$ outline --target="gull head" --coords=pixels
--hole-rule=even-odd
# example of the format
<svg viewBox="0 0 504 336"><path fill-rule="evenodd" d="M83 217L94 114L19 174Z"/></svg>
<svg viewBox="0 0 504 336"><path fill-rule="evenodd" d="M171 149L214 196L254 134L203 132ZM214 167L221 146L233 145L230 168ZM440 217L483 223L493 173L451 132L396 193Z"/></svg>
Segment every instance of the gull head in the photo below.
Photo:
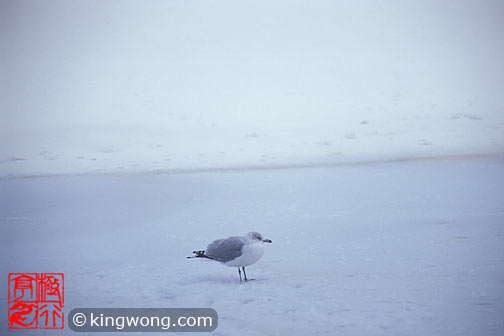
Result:
<svg viewBox="0 0 504 336"><path fill-rule="evenodd" d="M256 232L250 232L248 233L247 233L246 237L255 242L271 243L273 242L269 239L264 239L264 238L260 233Z"/></svg>

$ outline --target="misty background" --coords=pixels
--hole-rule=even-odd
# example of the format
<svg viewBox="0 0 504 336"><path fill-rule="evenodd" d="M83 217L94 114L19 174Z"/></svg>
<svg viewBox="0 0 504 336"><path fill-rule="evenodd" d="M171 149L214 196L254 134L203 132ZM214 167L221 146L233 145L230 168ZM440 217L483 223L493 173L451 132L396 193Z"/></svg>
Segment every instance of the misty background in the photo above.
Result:
<svg viewBox="0 0 504 336"><path fill-rule="evenodd" d="M212 307L220 314L216 335L504 335L504 203L504 45L502 41L504 6L502 1L136 1L28 1L0 0L0 254L6 256L1 266L0 288L8 288L8 272L61 272L65 274L65 314L78 307ZM273 240L260 261L246 270L256 281L240 285L235 269L186 257L214 240L252 231L256 231ZM0 334L25 334L7 329L9 312L15 310L6 296L0 296ZM52 330L38 330L36 335L52 335Z"/></svg>
<svg viewBox="0 0 504 336"><path fill-rule="evenodd" d="M1 84L0 173L3 177L31 174L83 173L306 164L329 164L354 161L432 156L488 154L502 153L504 149L504 104L501 99L504 86L504 49L502 41L504 6L501 1L174 1L4 1L0 2L1 44Z"/></svg>

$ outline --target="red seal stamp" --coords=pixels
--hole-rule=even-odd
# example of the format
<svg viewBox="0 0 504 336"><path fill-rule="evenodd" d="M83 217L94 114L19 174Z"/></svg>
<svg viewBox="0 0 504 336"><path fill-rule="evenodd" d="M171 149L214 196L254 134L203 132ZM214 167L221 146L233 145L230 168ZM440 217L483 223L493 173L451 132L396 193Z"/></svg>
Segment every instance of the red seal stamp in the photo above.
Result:
<svg viewBox="0 0 504 336"><path fill-rule="evenodd" d="M9 288L8 303L8 308L9 328L14 329L62 329L64 326L64 315L62 310L64 305L64 275L61 273L10 273L8 284Z"/></svg>

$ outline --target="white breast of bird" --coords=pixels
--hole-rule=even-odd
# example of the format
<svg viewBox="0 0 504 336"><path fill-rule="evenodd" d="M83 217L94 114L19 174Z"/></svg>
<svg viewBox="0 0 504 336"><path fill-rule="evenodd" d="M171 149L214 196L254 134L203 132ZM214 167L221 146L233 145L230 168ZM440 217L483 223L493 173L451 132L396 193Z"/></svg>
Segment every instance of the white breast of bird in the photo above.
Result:
<svg viewBox="0 0 504 336"><path fill-rule="evenodd" d="M242 248L242 255L237 258L227 262L223 264L231 267L239 267L248 266L253 264L257 262L263 256L264 252L264 246L260 242L255 244L245 245Z"/></svg>

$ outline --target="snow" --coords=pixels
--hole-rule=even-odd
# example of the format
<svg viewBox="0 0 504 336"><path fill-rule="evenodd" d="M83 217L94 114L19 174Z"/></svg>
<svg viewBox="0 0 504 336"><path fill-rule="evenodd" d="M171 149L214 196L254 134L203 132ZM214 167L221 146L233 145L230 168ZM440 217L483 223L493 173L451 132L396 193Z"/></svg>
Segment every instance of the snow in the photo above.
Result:
<svg viewBox="0 0 504 336"><path fill-rule="evenodd" d="M0 251L3 255L0 280L1 334L22 334L7 330L7 273L22 272L63 272L65 276L65 313L76 307L211 307L219 313L218 335L504 335L504 173L504 70L502 38L504 7L500 1L422 2L386 1L192 1L9 0L0 2ZM210 261L186 259L194 249L203 249L214 239L256 231L273 240L258 263L246 269L253 282L240 284L235 270Z"/></svg>
<svg viewBox="0 0 504 336"><path fill-rule="evenodd" d="M12 179L1 179L2 200L1 253L5 256L1 272L65 272L65 312L77 307L212 307L219 313L219 326L214 333L218 335L303 335L310 334L333 335L498 335L504 332L502 289L504 285L504 175L504 157L477 157L323 167L184 173L155 173ZM261 261L247 268L247 274L256 281L240 284L235 270L213 262L184 258L217 238L243 234L253 229L272 239ZM2 329L7 325L6 298L2 296ZM6 288L8 278L4 275L0 286Z"/></svg>

